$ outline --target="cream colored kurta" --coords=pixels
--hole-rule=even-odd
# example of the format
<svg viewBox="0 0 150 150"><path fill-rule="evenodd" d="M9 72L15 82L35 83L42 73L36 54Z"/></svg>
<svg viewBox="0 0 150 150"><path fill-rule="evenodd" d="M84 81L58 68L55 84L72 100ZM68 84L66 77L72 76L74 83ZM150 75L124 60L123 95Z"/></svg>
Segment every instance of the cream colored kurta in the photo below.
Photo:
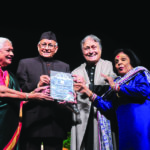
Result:
<svg viewBox="0 0 150 150"><path fill-rule="evenodd" d="M91 103L89 100L89 98L82 98L82 94L78 93L77 94L78 108L80 112L80 113L78 116L74 114L73 114L74 116L73 117L75 122L80 119L81 120L81 124L79 124L72 126L71 133L71 150L83 150L85 149L81 149L81 146L83 139L87 126L88 121L91 107ZM116 75L113 71L113 69L112 62L111 62L107 60L100 59L98 63L96 64L94 80L94 85L104 85L108 84L101 75L101 73L114 77L116 77ZM84 63L82 64L74 70L73 69L72 74L83 76L85 81L86 81L87 87L90 83L90 81L87 72L85 68L86 67L86 63ZM97 118L94 118L94 146L93 150L99 150L98 137L98 133ZM94 112L95 114L97 110L94 106Z"/></svg>

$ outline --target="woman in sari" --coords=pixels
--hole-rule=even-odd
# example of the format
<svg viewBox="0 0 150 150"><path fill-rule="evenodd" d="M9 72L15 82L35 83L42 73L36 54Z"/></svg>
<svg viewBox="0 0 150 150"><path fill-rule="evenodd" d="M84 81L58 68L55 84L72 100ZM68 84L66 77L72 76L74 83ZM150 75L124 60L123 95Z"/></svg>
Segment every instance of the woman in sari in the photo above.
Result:
<svg viewBox="0 0 150 150"><path fill-rule="evenodd" d="M16 145L18 141L21 130L22 124L21 120L22 116L22 107L24 102L33 99L42 100L46 99L51 100L51 98L47 95L49 94L40 93L41 90L44 90L48 92L48 88L47 90L46 87L43 87L35 89L32 93L27 93L21 92L18 81L12 73L6 70L6 67L11 64L13 56L14 56L13 52L13 48L12 44L10 40L6 38L0 37L0 150L12 150L17 149Z"/></svg>
<svg viewBox="0 0 150 150"><path fill-rule="evenodd" d="M91 91L87 88L83 81L79 83L77 79L75 79L75 90L86 94L90 99L95 107L96 107L103 113L110 111L115 111L117 116L119 140L119 150L150 150L150 93L150 73L145 67L139 66L140 62L139 60L132 50L128 49L117 49L114 54L114 65L117 72L120 76L114 80L110 77L103 74L102 75L109 83L110 87L108 91L101 97L97 95Z"/></svg>

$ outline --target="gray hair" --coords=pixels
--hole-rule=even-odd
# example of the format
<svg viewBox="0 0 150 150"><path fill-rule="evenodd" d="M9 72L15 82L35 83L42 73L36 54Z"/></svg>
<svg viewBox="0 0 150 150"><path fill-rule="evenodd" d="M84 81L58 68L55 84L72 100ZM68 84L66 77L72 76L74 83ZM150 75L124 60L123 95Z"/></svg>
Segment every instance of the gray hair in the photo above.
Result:
<svg viewBox="0 0 150 150"><path fill-rule="evenodd" d="M86 40L86 39L90 38L94 40L94 41L99 43L100 48L102 49L101 39L100 39L96 36L92 34L88 35L82 40L81 41L80 45L81 43L81 50L83 47L83 45Z"/></svg>
<svg viewBox="0 0 150 150"><path fill-rule="evenodd" d="M0 51L2 49L5 42L8 41L12 44L12 43L9 39L4 37L0 37Z"/></svg>

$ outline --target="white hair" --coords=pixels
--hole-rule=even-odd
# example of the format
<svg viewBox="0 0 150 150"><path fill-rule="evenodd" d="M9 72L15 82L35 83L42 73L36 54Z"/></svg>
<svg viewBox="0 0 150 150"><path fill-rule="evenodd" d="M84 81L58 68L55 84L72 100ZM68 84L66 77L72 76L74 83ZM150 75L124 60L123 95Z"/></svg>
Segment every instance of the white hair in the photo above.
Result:
<svg viewBox="0 0 150 150"><path fill-rule="evenodd" d="M12 44L12 43L9 39L4 37L0 37L0 51L2 49L5 42L8 41Z"/></svg>
<svg viewBox="0 0 150 150"><path fill-rule="evenodd" d="M86 39L90 38L94 40L94 41L99 43L100 48L102 49L101 39L96 36L92 34L88 35L82 40L81 41L80 45L81 43L81 50L83 47L83 45L86 40Z"/></svg>

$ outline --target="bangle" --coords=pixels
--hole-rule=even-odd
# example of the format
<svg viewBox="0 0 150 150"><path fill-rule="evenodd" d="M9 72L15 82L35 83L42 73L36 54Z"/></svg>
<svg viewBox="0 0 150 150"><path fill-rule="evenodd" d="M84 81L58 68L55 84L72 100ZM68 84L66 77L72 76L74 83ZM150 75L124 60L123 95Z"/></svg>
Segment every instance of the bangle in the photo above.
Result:
<svg viewBox="0 0 150 150"><path fill-rule="evenodd" d="M97 96L94 92L90 98L91 99L89 100L93 102L96 98Z"/></svg>
<svg viewBox="0 0 150 150"><path fill-rule="evenodd" d="M115 92L119 92L120 88L119 84L117 83L116 83L111 86L112 90L117 91Z"/></svg>
<svg viewBox="0 0 150 150"><path fill-rule="evenodd" d="M27 92L26 94L26 100L28 100L28 98L29 94Z"/></svg>
<svg viewBox="0 0 150 150"><path fill-rule="evenodd" d="M119 84L116 83L115 86L115 91L118 92L119 92L120 88Z"/></svg>

